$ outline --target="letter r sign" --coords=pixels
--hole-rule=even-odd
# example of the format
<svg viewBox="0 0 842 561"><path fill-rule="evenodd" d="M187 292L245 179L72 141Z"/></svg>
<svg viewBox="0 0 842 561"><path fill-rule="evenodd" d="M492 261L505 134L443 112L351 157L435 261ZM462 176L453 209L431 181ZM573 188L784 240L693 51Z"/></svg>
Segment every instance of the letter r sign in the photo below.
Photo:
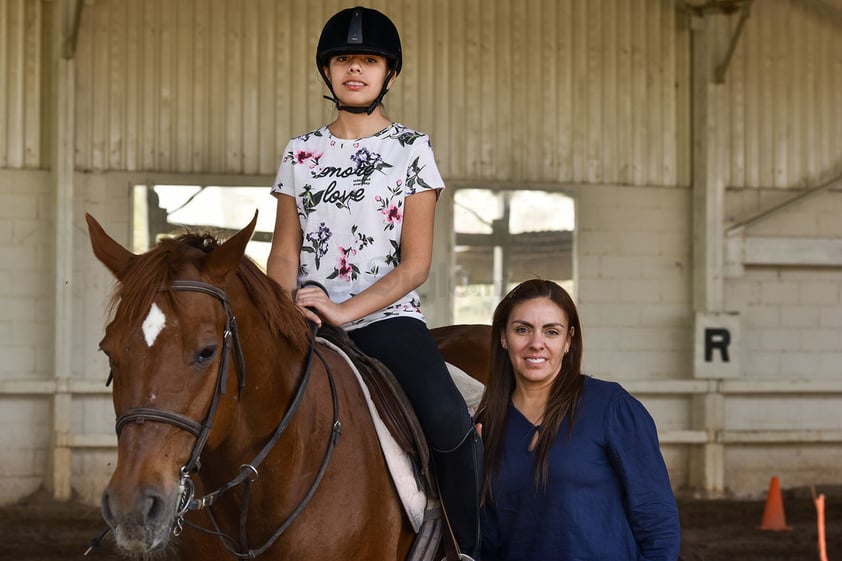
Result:
<svg viewBox="0 0 842 561"><path fill-rule="evenodd" d="M736 313L709 313L697 313L696 318L694 346L695 353L694 364L694 378L732 378L740 376L740 316Z"/></svg>
<svg viewBox="0 0 842 561"><path fill-rule="evenodd" d="M730 331L726 328L705 328L704 333L704 362L713 362L713 356L714 350L719 351L721 361L725 363L730 362L728 350L731 340Z"/></svg>

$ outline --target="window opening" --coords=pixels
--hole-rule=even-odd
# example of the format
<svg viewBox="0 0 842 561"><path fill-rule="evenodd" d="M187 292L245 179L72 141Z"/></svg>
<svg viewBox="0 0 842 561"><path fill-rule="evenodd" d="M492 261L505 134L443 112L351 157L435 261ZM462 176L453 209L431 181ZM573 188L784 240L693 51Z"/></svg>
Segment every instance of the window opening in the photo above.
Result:
<svg viewBox="0 0 842 561"><path fill-rule="evenodd" d="M573 236L575 228L575 208L573 199L563 194L539 190L496 190L476 188L463 188L454 192L455 266L454 323L490 323L495 306L512 287L521 281L538 277L558 282L573 294Z"/></svg>
<svg viewBox="0 0 842 561"><path fill-rule="evenodd" d="M236 186L161 185L134 185L132 194L133 206L132 249L137 253L144 252L154 245L160 237L184 232L185 227L195 231L211 231L223 238L229 237L247 225L253 217L255 210L259 212L255 232L246 249L246 254L265 270L272 239L276 208L276 199L269 195L268 187Z"/></svg>

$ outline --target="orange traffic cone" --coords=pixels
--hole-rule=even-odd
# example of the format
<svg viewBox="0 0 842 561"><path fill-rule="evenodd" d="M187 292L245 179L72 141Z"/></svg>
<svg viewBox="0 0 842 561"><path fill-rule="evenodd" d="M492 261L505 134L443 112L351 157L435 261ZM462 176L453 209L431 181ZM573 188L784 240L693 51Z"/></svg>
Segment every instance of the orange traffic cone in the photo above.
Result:
<svg viewBox="0 0 842 561"><path fill-rule="evenodd" d="M820 561L828 561L826 546L825 523L825 495L820 493L814 500L817 512L818 545L819 553L819 557Z"/></svg>
<svg viewBox="0 0 842 561"><path fill-rule="evenodd" d="M771 479L764 512L761 524L758 528L762 530L783 531L793 529L786 525L785 517L779 481L777 476L773 476Z"/></svg>

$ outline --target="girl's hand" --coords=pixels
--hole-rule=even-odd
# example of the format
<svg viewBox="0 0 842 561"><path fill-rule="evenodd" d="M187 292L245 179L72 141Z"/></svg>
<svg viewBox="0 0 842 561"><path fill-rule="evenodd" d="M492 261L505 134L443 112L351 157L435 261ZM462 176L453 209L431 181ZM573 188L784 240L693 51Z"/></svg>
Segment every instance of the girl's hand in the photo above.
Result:
<svg viewBox="0 0 842 561"><path fill-rule="evenodd" d="M318 327L321 327L322 323L321 317L310 309L301 306L297 306L298 311L309 321L313 323Z"/></svg>
<svg viewBox="0 0 842 561"><path fill-rule="evenodd" d="M321 326L323 320L333 326L339 326L349 321L344 318L341 305L334 303L322 289L314 286L307 286L301 288L296 291L295 300L296 305L301 309L306 318ZM307 308L314 308L316 313Z"/></svg>

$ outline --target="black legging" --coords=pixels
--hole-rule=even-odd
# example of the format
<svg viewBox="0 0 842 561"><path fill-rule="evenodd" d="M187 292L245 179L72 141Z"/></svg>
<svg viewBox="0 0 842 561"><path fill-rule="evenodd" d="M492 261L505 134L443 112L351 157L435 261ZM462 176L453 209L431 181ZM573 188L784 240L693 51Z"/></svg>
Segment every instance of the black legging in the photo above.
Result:
<svg viewBox="0 0 842 561"><path fill-rule="evenodd" d="M395 376L410 400L421 425L432 447L444 451L453 449L460 443L472 426L472 421L462 397L451 378L436 344L426 325L421 320L405 317L396 317L375 322L365 327L348 331L349 336L367 354L383 362Z"/></svg>

